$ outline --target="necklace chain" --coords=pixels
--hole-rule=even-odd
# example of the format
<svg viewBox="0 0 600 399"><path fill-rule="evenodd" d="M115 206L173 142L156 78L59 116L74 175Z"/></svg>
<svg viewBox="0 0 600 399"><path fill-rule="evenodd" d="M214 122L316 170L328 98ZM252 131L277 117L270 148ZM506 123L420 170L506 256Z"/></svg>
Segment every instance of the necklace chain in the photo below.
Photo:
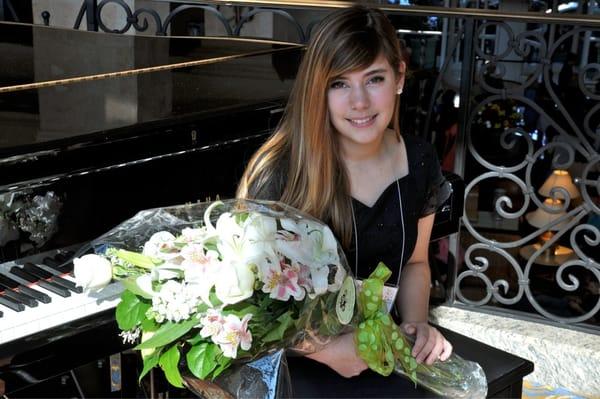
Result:
<svg viewBox="0 0 600 399"><path fill-rule="evenodd" d="M397 281L395 282L398 287L404 259L405 237L405 226L403 212L403 205L400 187L399 184L399 179L396 179L396 184L398 196L402 231L402 243L400 263L399 268ZM353 225L355 244L355 263L354 267L355 277L358 277L358 257L359 253L358 238L358 233L354 207L351 201L351 210Z"/></svg>

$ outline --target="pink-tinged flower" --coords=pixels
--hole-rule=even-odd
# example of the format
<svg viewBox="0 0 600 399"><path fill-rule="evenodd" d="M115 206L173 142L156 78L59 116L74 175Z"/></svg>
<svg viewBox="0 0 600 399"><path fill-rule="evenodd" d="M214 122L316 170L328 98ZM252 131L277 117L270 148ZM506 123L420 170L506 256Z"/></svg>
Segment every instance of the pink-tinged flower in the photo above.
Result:
<svg viewBox="0 0 600 399"><path fill-rule="evenodd" d="M210 305L210 291L214 285L216 280L216 276L219 271L220 263L218 259L218 252L209 250L205 253L202 245L190 244L182 249L182 256L184 259L181 265L184 273L184 279L190 286L194 286L203 302Z"/></svg>
<svg viewBox="0 0 600 399"><path fill-rule="evenodd" d="M191 264L205 265L209 264L218 259L218 252L209 250L205 252L204 247L199 244L190 244L182 248L180 253L184 260L181 265L193 265Z"/></svg>
<svg viewBox="0 0 600 399"><path fill-rule="evenodd" d="M225 320L220 312L214 309L208 309L206 314L200 321L202 328L200 332L201 337L206 338L210 336L214 343L218 343L215 338L223 331L223 327Z"/></svg>
<svg viewBox="0 0 600 399"><path fill-rule="evenodd" d="M314 291L314 295L320 295L327 291L334 292L339 290L345 277L345 269L341 267L339 255L337 251L337 243L331 230L325 225L306 219L297 220L287 219L281 219L280 222L283 229L277 232L276 246L279 253L292 261L306 265L310 268L312 284ZM332 267L335 272L333 282L327 281Z"/></svg>
<svg viewBox="0 0 600 399"><path fill-rule="evenodd" d="M271 263L269 269L263 275L264 280L263 281L264 284L262 288L263 292L268 293L271 298L283 301L287 301L292 296L297 300L302 300L305 295L305 291L299 286L298 281L299 277L298 273L295 269L281 261L279 264Z"/></svg>
<svg viewBox="0 0 600 399"><path fill-rule="evenodd" d="M175 236L166 231L161 231L152 235L149 241L145 243L142 253L148 256L164 260L170 260L179 256L179 251L175 244Z"/></svg>
<svg viewBox="0 0 600 399"><path fill-rule="evenodd" d="M178 241L182 241L188 243L203 243L208 236L208 233L206 227L200 228L184 228L181 235L178 239Z"/></svg>
<svg viewBox="0 0 600 399"><path fill-rule="evenodd" d="M298 275L298 285L306 289L307 292L312 292L314 288L312 283L311 274L310 268L308 266L298 262L293 262L291 267Z"/></svg>
<svg viewBox="0 0 600 399"><path fill-rule="evenodd" d="M248 350L251 348L252 340L252 336L248 328L248 321L252 318L252 314L247 314L240 320L236 315L226 315L222 331L213 339L215 343L217 343L222 351L224 356L231 358L236 358L238 347L240 347L244 350Z"/></svg>

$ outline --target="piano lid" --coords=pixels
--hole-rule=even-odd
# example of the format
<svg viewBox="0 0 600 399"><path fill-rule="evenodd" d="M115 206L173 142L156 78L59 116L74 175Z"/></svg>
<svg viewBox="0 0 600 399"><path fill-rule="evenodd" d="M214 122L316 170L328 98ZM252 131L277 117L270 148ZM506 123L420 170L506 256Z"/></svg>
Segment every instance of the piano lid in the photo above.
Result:
<svg viewBox="0 0 600 399"><path fill-rule="evenodd" d="M295 44L237 38L128 36L0 22L0 50L4 56L0 60L0 163L20 154L29 154L65 145L81 144L94 134L123 134L123 127L202 115L270 100L286 98L289 93L302 48Z"/></svg>

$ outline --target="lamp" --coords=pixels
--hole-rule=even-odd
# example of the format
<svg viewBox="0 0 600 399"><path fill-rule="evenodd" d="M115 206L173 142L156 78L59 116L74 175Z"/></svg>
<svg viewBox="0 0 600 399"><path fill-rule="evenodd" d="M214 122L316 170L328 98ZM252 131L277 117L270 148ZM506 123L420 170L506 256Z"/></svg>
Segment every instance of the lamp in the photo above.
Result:
<svg viewBox="0 0 600 399"><path fill-rule="evenodd" d="M538 193L546 197L551 197L551 193L552 188L559 187L564 189L568 192L570 199L574 199L580 196L579 190L577 188L573 183L573 181L568 171L564 170L556 169L552 173L545 181L538 191ZM564 200L566 198L562 198L562 193L557 190L557 197Z"/></svg>
<svg viewBox="0 0 600 399"><path fill-rule="evenodd" d="M526 219L530 225L540 228L548 225L566 214L567 213L563 210L556 213L552 213L546 210L547 209L558 210L562 208L563 204L559 199L547 198L544 201L544 206L536 209L536 210L526 214ZM550 230L557 231L563 228L567 224L568 220L565 220L551 227Z"/></svg>
<svg viewBox="0 0 600 399"><path fill-rule="evenodd" d="M573 183L571 178L568 172L564 170L554 170L552 174L548 177L538 192L547 197L544 201L544 205L525 215L525 217L529 224L538 228L542 228L547 226L558 219L567 214L563 209L562 211L564 198L551 198L550 192L552 188L561 187L567 191L571 199L579 197L579 192ZM534 262L548 266L556 266L562 264L573 256L573 250L555 243L545 250ZM561 222L553 226L549 227L547 231L540 236L540 241L534 244L525 246L520 249L520 253L524 258L528 259L548 241L552 239L554 232L560 230L566 226L570 220L566 219ZM546 209L555 210L558 212L551 212ZM561 197L560 193L556 196Z"/></svg>

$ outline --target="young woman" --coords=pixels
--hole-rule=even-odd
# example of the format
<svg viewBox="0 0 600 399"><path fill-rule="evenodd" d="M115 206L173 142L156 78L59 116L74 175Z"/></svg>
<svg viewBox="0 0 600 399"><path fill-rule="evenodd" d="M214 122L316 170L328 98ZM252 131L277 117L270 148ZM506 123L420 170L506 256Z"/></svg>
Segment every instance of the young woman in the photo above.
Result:
<svg viewBox="0 0 600 399"><path fill-rule="evenodd" d="M359 278L366 278L381 260L395 272L389 281L398 286L397 305L403 320L402 327L407 333L416 335L413 353L418 362L431 363L449 358L452 348L439 331L427 323L430 274L428 259L428 247L436 206L447 198L449 192L440 171L434 149L415 137L400 135L398 108L405 77L405 64L402 60L402 52L393 27L381 11L358 6L335 12L324 19L313 34L300 68L285 114L277 130L252 158L238 188L238 197L281 201L321 219L330 225L345 249L350 266ZM344 377L356 376L368 366L356 354L352 333L339 337L321 351L308 356L326 364Z"/></svg>

